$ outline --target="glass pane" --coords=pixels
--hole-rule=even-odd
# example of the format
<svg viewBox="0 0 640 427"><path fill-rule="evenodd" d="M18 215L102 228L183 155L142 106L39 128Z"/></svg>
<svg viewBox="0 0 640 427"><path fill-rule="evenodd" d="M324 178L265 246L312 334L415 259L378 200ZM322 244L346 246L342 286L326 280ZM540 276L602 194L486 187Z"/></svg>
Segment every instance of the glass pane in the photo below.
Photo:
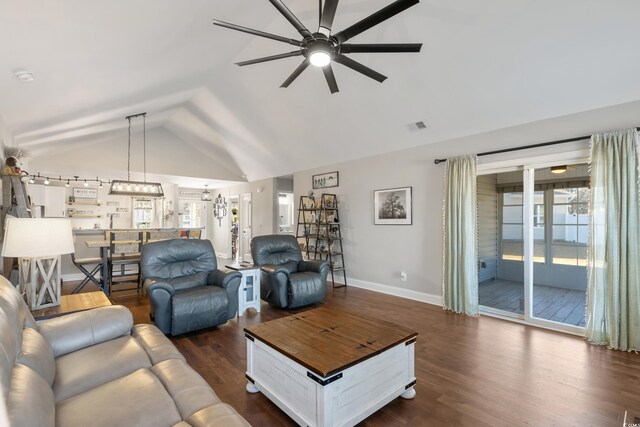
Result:
<svg viewBox="0 0 640 427"><path fill-rule="evenodd" d="M534 205L534 227L544 227L544 205Z"/></svg>
<svg viewBox="0 0 640 427"><path fill-rule="evenodd" d="M535 192L534 193L534 204L544 204L544 191L537 191Z"/></svg>
<svg viewBox="0 0 640 427"><path fill-rule="evenodd" d="M589 230L589 226L578 226L578 242L577 251L578 265L583 266L587 265L588 250Z"/></svg>
<svg viewBox="0 0 640 427"><path fill-rule="evenodd" d="M540 229L534 229L534 262L539 263L545 263L545 247L544 232L544 228L541 228L541 236L540 240L537 235L537 231Z"/></svg>
<svg viewBox="0 0 640 427"><path fill-rule="evenodd" d="M588 205L580 204L577 205L577 214L578 224L589 224L589 222Z"/></svg>
<svg viewBox="0 0 640 427"><path fill-rule="evenodd" d="M577 188L568 188L564 189L554 189L554 196L553 200L554 204L558 204L571 203L575 199L577 192Z"/></svg>
<svg viewBox="0 0 640 427"><path fill-rule="evenodd" d="M573 214L576 208L572 208L572 205L553 205L553 224L563 225L566 224L577 224L577 214Z"/></svg>
<svg viewBox="0 0 640 427"><path fill-rule="evenodd" d="M523 261L523 240L522 225L502 225L502 259L504 260Z"/></svg>
<svg viewBox="0 0 640 427"><path fill-rule="evenodd" d="M552 250L553 264L572 265L577 265L577 231L578 227L574 226L565 226L553 225L553 246Z"/></svg>
<svg viewBox="0 0 640 427"><path fill-rule="evenodd" d="M522 192L517 192L519 193L504 193L503 196L503 205L507 206L508 205L522 205L523 203Z"/></svg>
<svg viewBox="0 0 640 427"><path fill-rule="evenodd" d="M523 210L522 206L503 206L503 224L522 224L523 220Z"/></svg>

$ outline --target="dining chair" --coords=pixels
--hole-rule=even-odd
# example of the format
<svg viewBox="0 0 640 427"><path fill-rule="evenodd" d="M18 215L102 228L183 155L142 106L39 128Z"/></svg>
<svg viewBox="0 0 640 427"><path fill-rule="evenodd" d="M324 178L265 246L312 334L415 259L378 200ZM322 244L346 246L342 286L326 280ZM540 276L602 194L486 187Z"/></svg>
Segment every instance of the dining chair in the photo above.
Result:
<svg viewBox="0 0 640 427"><path fill-rule="evenodd" d="M109 231L109 244L108 267L109 278L108 283L110 293L114 291L113 285L135 285L135 287L130 286L120 289L114 289L118 291L131 290L135 289L139 291L141 289L140 272L140 253L143 240L143 232L131 231Z"/></svg>
<svg viewBox="0 0 640 427"><path fill-rule="evenodd" d="M147 231L146 234L145 243L179 238L181 237L181 233L179 229L165 229L163 230L155 230Z"/></svg>

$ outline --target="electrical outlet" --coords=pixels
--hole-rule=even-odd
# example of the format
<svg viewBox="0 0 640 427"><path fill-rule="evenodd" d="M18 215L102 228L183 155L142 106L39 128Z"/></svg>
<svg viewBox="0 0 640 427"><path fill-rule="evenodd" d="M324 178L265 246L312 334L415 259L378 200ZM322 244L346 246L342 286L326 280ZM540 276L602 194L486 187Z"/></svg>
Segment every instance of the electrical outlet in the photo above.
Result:
<svg viewBox="0 0 640 427"><path fill-rule="evenodd" d="M407 273L403 271L402 271L400 275L401 281L406 282L407 280Z"/></svg>

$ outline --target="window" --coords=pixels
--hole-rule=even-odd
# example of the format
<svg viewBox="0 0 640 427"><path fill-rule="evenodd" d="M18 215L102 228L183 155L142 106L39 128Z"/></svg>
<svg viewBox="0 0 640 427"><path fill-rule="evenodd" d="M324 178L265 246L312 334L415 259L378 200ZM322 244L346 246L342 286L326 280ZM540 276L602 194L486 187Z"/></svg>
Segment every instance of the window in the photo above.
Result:
<svg viewBox="0 0 640 427"><path fill-rule="evenodd" d="M589 201L589 188L585 187L573 187L575 188L553 189L553 219L552 252L554 264L587 266L587 249L589 230L588 205Z"/></svg>
<svg viewBox="0 0 640 427"><path fill-rule="evenodd" d="M522 261L524 259L523 224L523 201L522 192L506 192L502 194L502 260ZM544 191L536 191L534 194L534 262L545 263L545 216Z"/></svg>
<svg viewBox="0 0 640 427"><path fill-rule="evenodd" d="M504 192L502 196L502 236L501 255L503 260L522 261L523 259L523 201L522 192Z"/></svg>

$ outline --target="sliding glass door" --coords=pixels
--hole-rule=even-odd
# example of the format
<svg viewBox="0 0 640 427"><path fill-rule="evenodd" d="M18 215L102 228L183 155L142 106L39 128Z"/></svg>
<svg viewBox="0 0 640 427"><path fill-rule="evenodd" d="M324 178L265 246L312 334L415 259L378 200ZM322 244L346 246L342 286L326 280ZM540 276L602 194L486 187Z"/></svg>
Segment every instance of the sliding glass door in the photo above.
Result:
<svg viewBox="0 0 640 427"><path fill-rule="evenodd" d="M577 164L560 168L542 167L479 175L478 180L478 243L479 265L479 300L482 312L523 319L530 323L576 332L584 326L584 312L587 278L586 263L588 235L588 206L589 184L587 165Z"/></svg>

